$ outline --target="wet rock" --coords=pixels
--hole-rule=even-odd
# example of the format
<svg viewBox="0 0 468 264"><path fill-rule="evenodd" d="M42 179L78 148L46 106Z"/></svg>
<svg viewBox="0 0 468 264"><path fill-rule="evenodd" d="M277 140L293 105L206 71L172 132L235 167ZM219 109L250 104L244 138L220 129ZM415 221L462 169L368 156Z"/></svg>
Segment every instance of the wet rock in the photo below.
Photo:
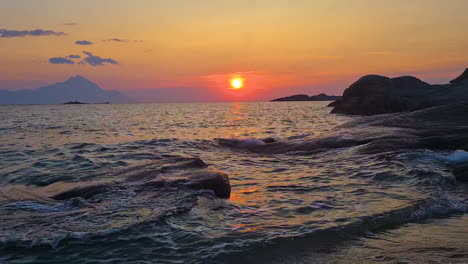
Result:
<svg viewBox="0 0 468 264"><path fill-rule="evenodd" d="M186 185L192 188L201 189L207 189L213 191L217 197L222 198L229 198L231 193L231 188L229 178L226 173L214 170L206 170L195 173L189 176L188 181Z"/></svg>
<svg viewBox="0 0 468 264"><path fill-rule="evenodd" d="M218 142L223 146L258 153L274 154L283 153L294 153L308 155L340 148L349 148L361 154L369 154L389 152L399 152L411 149L454 150L468 150L468 102L466 103L448 104L406 113L396 113L361 117L336 128L333 133L320 137L307 137L295 139L288 139L267 144L257 144L243 145L238 141L224 140Z"/></svg>
<svg viewBox="0 0 468 264"><path fill-rule="evenodd" d="M95 196L109 192L134 188L137 192L142 191L146 191L151 187L155 192L159 189L170 187L176 189L183 189L189 187L192 189L211 189L219 198L229 198L231 190L228 174L216 170L210 169L201 159L197 158L170 157L146 164L130 167L112 174L107 177L113 179L113 182L97 183L79 183L82 185L50 196L56 200L65 200L73 198L77 198L90 199Z"/></svg>
<svg viewBox="0 0 468 264"><path fill-rule="evenodd" d="M332 113L359 115L375 115L387 113L391 113L411 111L447 104L459 102L468 101L468 82L466 80L468 76L468 70L458 78L452 81L452 84L442 85L431 85L411 76L406 76L395 78L389 78L384 76L374 75L365 76L354 83L344 91L343 96L340 100L334 102Z"/></svg>
<svg viewBox="0 0 468 264"><path fill-rule="evenodd" d="M261 140L263 141L263 142L268 144L269 143L273 143L277 141L275 138L269 137Z"/></svg>
<svg viewBox="0 0 468 264"><path fill-rule="evenodd" d="M109 190L111 185L107 184L96 184L98 185L94 185L81 187L74 188L70 190L64 191L50 197L56 200L65 200L73 198L80 198L89 199L98 194L103 193Z"/></svg>
<svg viewBox="0 0 468 264"><path fill-rule="evenodd" d="M458 181L461 181L468 182L468 162L466 163L460 164L453 166L453 173L455 177Z"/></svg>

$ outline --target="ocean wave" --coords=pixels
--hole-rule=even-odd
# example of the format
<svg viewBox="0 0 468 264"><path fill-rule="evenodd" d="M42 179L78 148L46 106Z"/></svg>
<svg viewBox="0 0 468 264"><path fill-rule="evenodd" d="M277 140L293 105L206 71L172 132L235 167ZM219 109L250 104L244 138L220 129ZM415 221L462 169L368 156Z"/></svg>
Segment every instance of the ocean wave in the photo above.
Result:
<svg viewBox="0 0 468 264"><path fill-rule="evenodd" d="M139 226L159 221L165 217L190 210L196 203L198 195L205 195L209 193L224 198L229 197L230 191L229 179L225 173L209 169L204 162L196 158L173 157L159 160L154 162L131 167L112 173L108 176L102 175L101 180L96 182L56 183L41 188L21 186L15 190L10 187L0 188L0 219L2 226L0 233L0 244L4 247L24 247L47 246L55 248L65 240L95 237L106 235L110 232L120 232ZM209 192L199 190L211 190Z"/></svg>
<svg viewBox="0 0 468 264"><path fill-rule="evenodd" d="M318 249L329 243L331 248L344 240L378 231L389 229L408 223L422 220L433 217L447 216L452 214L465 213L467 209L467 205L455 199L445 196L441 196L413 202L405 206L374 215L369 215L355 219L347 218L338 220L328 228L306 229L299 227L296 235L286 234L274 234L270 236L270 239L257 241L253 240L238 244L233 247L225 247L221 250L217 251L216 257L207 262L201 260L200 263L269 263L276 259L290 255L294 256L298 252L310 251L315 248ZM298 213L307 213L318 209L315 207L300 207Z"/></svg>
<svg viewBox="0 0 468 264"><path fill-rule="evenodd" d="M468 152L464 150L457 150L452 153L447 155L437 154L436 153L436 158L450 164L457 164L461 163L468 162Z"/></svg>

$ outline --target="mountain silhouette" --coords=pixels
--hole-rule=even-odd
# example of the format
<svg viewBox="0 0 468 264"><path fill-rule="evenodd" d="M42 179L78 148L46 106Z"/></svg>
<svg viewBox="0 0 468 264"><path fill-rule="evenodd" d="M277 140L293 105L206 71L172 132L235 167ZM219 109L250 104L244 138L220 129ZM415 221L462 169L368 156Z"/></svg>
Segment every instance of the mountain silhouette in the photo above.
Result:
<svg viewBox="0 0 468 264"><path fill-rule="evenodd" d="M0 104L58 104L72 101L76 101L88 103L100 103L104 102L117 103L128 103L133 101L118 91L104 90L94 83L82 76L76 75L63 82L61 82L38 88L34 90L20 90L16 91L0 90Z"/></svg>

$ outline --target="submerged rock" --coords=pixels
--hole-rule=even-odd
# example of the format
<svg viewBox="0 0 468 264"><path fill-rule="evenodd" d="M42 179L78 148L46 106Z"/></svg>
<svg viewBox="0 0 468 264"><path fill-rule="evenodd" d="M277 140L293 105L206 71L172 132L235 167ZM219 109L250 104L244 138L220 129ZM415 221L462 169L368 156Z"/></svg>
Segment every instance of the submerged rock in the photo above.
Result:
<svg viewBox="0 0 468 264"><path fill-rule="evenodd" d="M201 160L197 158L170 157L141 165L132 167L102 176L101 181L79 182L60 182L43 187L21 186L9 186L0 188L0 221L2 225L0 229L0 247L10 246L17 247L29 247L39 245L55 247L65 239L86 239L98 236L104 236L112 232L119 232L160 221L166 217L186 212L196 205L201 189L211 190L218 198L229 198L231 191L228 174L211 169Z"/></svg>
<svg viewBox="0 0 468 264"><path fill-rule="evenodd" d="M186 185L192 188L199 189L207 189L213 191L217 197L224 198L230 198L231 188L229 178L227 174L219 171L212 170L210 171L203 171L193 174L189 176Z"/></svg>
<svg viewBox="0 0 468 264"><path fill-rule="evenodd" d="M99 194L117 189L124 189L130 182L134 186L142 185L143 186L154 186L165 187L167 186L183 188L187 186L198 189L211 189L219 198L229 198L231 189L228 175L226 173L211 169L199 158L190 158L174 157L160 160L146 164L130 167L112 174L114 178L123 180L111 183L107 182L78 187L55 194L51 196L55 200L64 200L76 197L87 199Z"/></svg>
<svg viewBox="0 0 468 264"><path fill-rule="evenodd" d="M334 102L332 113L359 115L374 115L418 110L435 106L459 102L468 101L468 82L463 81L468 78L468 69L459 77L451 82L453 84L441 85L431 85L411 76L405 76L396 78L392 78L376 75L371 75L365 76L358 80L345 90L341 99Z"/></svg>

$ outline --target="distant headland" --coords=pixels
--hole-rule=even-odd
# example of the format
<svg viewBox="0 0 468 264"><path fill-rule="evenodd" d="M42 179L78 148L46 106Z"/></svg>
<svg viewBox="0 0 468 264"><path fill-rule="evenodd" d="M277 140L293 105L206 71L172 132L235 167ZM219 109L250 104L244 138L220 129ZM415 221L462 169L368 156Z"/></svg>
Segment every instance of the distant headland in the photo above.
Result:
<svg viewBox="0 0 468 264"><path fill-rule="evenodd" d="M342 97L341 96L337 96L329 95L322 93L317 95L309 96L305 94L300 94L284 97L279 98L272 100L271 101L271 102L284 101L331 101L338 100Z"/></svg>
<svg viewBox="0 0 468 264"><path fill-rule="evenodd" d="M67 102L63 104L67 105L82 104L89 104L87 103L76 101L69 101L71 102Z"/></svg>

